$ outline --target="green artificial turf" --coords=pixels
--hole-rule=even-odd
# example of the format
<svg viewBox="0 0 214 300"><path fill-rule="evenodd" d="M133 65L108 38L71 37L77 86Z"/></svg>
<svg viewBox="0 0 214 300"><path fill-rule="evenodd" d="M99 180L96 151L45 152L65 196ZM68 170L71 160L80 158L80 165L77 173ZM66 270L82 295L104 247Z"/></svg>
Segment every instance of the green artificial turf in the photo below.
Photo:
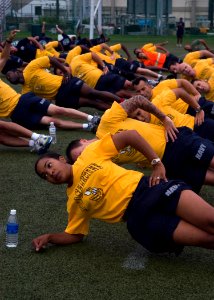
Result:
<svg viewBox="0 0 214 300"><path fill-rule="evenodd" d="M213 251L204 249L186 247L181 255L177 257L171 254L157 255L149 253L131 239L126 230L125 224L108 224L98 221L92 221L89 235L82 243L70 246L59 247L50 245L43 253L35 253L31 245L32 239L41 234L49 232L59 232L64 230L67 219L65 186L57 186L49 184L36 176L34 172L34 163L38 156L27 149L5 147L0 144L0 224L2 228L0 235L0 300L47 299L72 299L77 300L94 299L98 300L161 299L214 299L214 286L213 282L214 268ZM13 208L17 209L17 214L20 226L18 247L14 249L6 249L5 244L5 234L4 229L9 211ZM63 154L67 145L71 140L81 137L94 138L93 134L89 132L57 130L57 143L50 148ZM184 50L175 48L175 36L171 37L137 37L124 40L118 39L117 41L124 42L131 49L140 45L141 39L143 44L146 38L150 41L169 40L169 50L176 54L184 54ZM204 187L200 194L209 202L214 204L213 187ZM84 111L93 112L93 110L85 107ZM116 38L112 37L112 43L116 42ZM134 168L133 164L125 167ZM47 133L48 129L39 132Z"/></svg>

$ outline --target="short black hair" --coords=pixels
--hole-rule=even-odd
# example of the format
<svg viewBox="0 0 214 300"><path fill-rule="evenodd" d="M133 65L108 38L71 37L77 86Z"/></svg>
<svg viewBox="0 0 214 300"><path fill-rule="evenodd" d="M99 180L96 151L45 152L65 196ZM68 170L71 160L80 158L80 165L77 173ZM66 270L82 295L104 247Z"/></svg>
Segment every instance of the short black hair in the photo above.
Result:
<svg viewBox="0 0 214 300"><path fill-rule="evenodd" d="M70 151L80 146L81 144L80 139L76 139L76 140L71 141L68 145L66 149L66 157L68 161L68 163L73 164L74 162L74 160L72 158L70 153L72 152Z"/></svg>
<svg viewBox="0 0 214 300"><path fill-rule="evenodd" d="M133 80L132 81L132 85L137 85L141 82L139 81L145 81L143 82L148 83L147 77L146 79L144 76L140 76L138 77Z"/></svg>

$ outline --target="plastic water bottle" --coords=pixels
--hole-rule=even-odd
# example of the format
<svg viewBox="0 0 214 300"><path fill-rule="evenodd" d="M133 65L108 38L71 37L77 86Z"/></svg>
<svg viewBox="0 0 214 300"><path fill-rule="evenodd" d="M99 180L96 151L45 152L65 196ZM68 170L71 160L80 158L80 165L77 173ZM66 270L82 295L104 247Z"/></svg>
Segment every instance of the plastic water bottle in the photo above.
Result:
<svg viewBox="0 0 214 300"><path fill-rule="evenodd" d="M17 219L16 211L17 210L13 209L10 211L10 215L9 215L6 227L6 246L10 248L12 248L17 247L18 243L18 231L19 227Z"/></svg>
<svg viewBox="0 0 214 300"><path fill-rule="evenodd" d="M49 130L49 134L52 138L52 144L56 144L57 139L56 138L56 126L55 128L54 122L50 122Z"/></svg>

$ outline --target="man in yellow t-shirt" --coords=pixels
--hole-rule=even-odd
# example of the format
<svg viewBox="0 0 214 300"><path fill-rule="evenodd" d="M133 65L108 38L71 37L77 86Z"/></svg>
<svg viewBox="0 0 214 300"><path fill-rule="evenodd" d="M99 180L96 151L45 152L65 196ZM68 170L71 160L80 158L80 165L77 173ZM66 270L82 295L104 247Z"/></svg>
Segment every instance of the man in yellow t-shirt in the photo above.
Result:
<svg viewBox="0 0 214 300"><path fill-rule="evenodd" d="M102 59L95 53L91 52L74 57L70 64L71 68L72 75L77 77L81 79L85 82L91 87L101 91L108 91L121 97L126 98L133 96L133 92L129 90L132 89L132 85L130 81L121 76L112 73L108 71L108 69Z"/></svg>
<svg viewBox="0 0 214 300"><path fill-rule="evenodd" d="M190 81L197 78L200 79L209 79L209 78L213 72L213 58L209 58L205 59L201 59L196 62L193 67L189 64L185 62L180 63L174 62L173 61L170 67L170 71L174 73L175 74L181 74L181 77Z"/></svg>
<svg viewBox="0 0 214 300"><path fill-rule="evenodd" d="M180 88L185 92L182 96L184 97L178 99L173 103L171 104L173 108L183 114L189 114L195 117L197 114L195 108L201 107L205 114L205 118L206 117L214 119L213 107L213 103L205 98L201 96L200 91L197 91L193 84L188 81L184 79L171 79L165 80L159 83L156 87L152 88L152 87L144 77L140 77L132 81L133 84L137 93L139 93L151 101L155 98L154 97L162 93L166 89L168 88L172 90L175 89Z"/></svg>
<svg viewBox="0 0 214 300"><path fill-rule="evenodd" d="M214 141L214 135L213 137L214 127L214 120L209 118L205 118L203 122L203 117L204 113L200 106L196 110L196 117L192 116L188 114L183 114L174 109L172 105L179 97L180 99L183 92L179 89L172 90L168 89L155 97L151 102L156 106L168 116L172 119L176 127L186 126L193 130L200 136L209 140ZM151 115L146 112L147 117L149 118L151 123L158 125L162 125L158 119L153 115Z"/></svg>
<svg viewBox="0 0 214 300"><path fill-rule="evenodd" d="M111 71L112 67L116 68L122 72L132 73L132 74L137 76L142 75L147 77L148 78L156 80L160 80L163 76L147 68L137 60L131 60L131 56L126 48L123 44L117 44L110 46L109 46L105 44L101 44L94 47L90 48L91 51L96 53L107 65L110 71ZM127 55L127 60L124 58L117 52L121 50L121 49L125 50L125 51ZM106 49L105 54L101 53L102 49Z"/></svg>
<svg viewBox="0 0 214 300"><path fill-rule="evenodd" d="M68 164L64 158L58 154L48 154L39 158L35 165L36 173L42 178L53 184L67 184L67 198L68 224L64 231L57 233L48 233L37 237L31 242L37 252L49 243L60 245L67 245L79 242L89 233L90 219L97 219L110 223L126 221L128 231L135 240L148 250L152 252L174 252L179 255L185 245L199 246L213 249L213 241L211 232L214 216L214 209L200 197L190 190L186 184L179 180L172 180L166 181L162 164L153 151L146 142L135 130L118 133L112 136L108 133L100 140L90 144L84 150L77 161L72 165ZM153 164L153 172L150 178L137 171L127 170L116 165L110 160L122 149L128 145L132 146L146 156ZM160 181L159 177L164 179Z"/></svg>
<svg viewBox="0 0 214 300"><path fill-rule="evenodd" d="M174 132L178 136L173 135L173 131L168 131L169 135L169 140L167 141L164 127L140 121L130 118L130 117L135 109L143 108L149 110L149 106L146 107L146 100L142 97L136 96L119 104L115 102L110 109L105 112L102 117L96 132L96 137L100 139L108 132L114 134L118 132L125 131L135 128L138 132L149 144L161 159L166 169L166 174L168 178L179 178L191 185L194 190L198 192L203 184L212 184L207 179L212 173L208 168L214 165L213 156L214 158L214 148L211 142L200 137L191 130L189 128L183 127ZM136 163L140 163L141 166L146 167L150 165L147 159L141 153L130 147L128 147L119 152L119 154L112 159L116 164ZM95 140L86 140L82 139L70 143L67 148L66 155L71 162L75 161L83 149ZM200 159L196 159L195 155L201 150L202 145L206 145L206 149ZM167 117L161 117L163 124L167 127Z"/></svg>
<svg viewBox="0 0 214 300"><path fill-rule="evenodd" d="M40 154L46 152L49 147L51 143L52 139L51 137L36 133L21 126L15 123L11 122L6 122L0 119L0 143L6 146L17 147L30 147L31 151L35 151ZM7 116L7 110L9 114L13 111L16 105L17 101L17 96L16 92L11 89L5 84L0 79L0 111L2 117ZM0 60L0 72L4 68L10 53L10 45L15 37L18 30L14 30L10 32L10 36L6 39ZM5 104L8 100L3 100L11 97L11 103Z"/></svg>
<svg viewBox="0 0 214 300"><path fill-rule="evenodd" d="M73 109L60 107L53 104L49 101L43 98L37 96L33 93L19 94L8 85L1 80L0 81L0 118L10 118L14 122L19 124L29 129L42 128L47 127L51 121L55 123L56 127L60 128L69 129L83 129L89 131L93 131L96 124L94 124L96 118L83 112ZM73 118L87 120L87 123L78 123L68 120L61 119L59 116L68 117Z"/></svg>
<svg viewBox="0 0 214 300"><path fill-rule="evenodd" d="M183 62L184 62L188 64L193 68L197 63L198 62L202 59L210 58L214 58L214 54L211 52L207 50L200 50L198 51L191 52L187 54L186 54L183 60Z"/></svg>
<svg viewBox="0 0 214 300"><path fill-rule="evenodd" d="M76 77L72 77L65 67L57 59L52 57L45 56L30 62L24 71L15 70L7 72L6 76L9 81L14 84L22 83L22 93L33 92L39 97L43 97L51 101L56 99L56 105L69 108L78 108L84 106L94 107L101 110L107 109L114 100L119 101L119 97L108 92L104 91L99 91L91 88L82 80ZM55 75L47 71L52 65L56 65L64 70L64 77L62 76Z"/></svg>

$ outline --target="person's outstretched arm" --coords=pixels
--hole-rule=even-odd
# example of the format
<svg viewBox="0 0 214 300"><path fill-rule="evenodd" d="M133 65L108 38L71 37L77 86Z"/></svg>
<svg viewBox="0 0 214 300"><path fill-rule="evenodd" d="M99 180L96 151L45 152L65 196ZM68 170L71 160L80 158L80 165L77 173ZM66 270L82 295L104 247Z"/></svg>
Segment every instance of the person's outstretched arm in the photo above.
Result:
<svg viewBox="0 0 214 300"><path fill-rule="evenodd" d="M11 44L16 35L16 33L20 31L21 30L12 30L9 35L8 38L7 37L4 43L4 47L3 50L1 54L0 63L0 72L3 69L10 55Z"/></svg>
<svg viewBox="0 0 214 300"><path fill-rule="evenodd" d="M84 236L85 235L79 234L69 234L65 232L60 232L62 233L50 233L39 236L34 239L33 238L32 244L35 250L38 251L42 250L43 249L47 246L48 243L59 245L67 245L77 243L82 241Z"/></svg>
<svg viewBox="0 0 214 300"><path fill-rule="evenodd" d="M41 50L41 51L45 49L44 48L34 37L28 37L28 40L32 42L36 47L37 48Z"/></svg>
<svg viewBox="0 0 214 300"><path fill-rule="evenodd" d="M153 104L151 102L141 95L136 95L131 98L126 100L120 104L126 112L129 117L134 118L135 114L135 112L139 109L141 109L154 115L162 122L164 127L165 127L166 133L166 139L168 142L168 136L170 137L173 142L176 138L176 133L178 133L178 131L174 124L172 120L168 117Z"/></svg>

